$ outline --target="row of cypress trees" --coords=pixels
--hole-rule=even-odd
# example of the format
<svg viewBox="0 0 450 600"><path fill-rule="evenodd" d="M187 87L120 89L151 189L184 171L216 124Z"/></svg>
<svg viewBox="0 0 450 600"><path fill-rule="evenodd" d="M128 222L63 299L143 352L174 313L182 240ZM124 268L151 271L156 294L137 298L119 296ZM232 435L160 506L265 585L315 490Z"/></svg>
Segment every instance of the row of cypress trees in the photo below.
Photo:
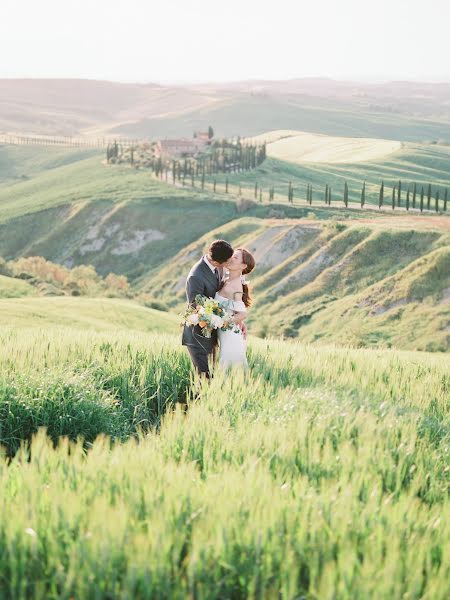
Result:
<svg viewBox="0 0 450 600"><path fill-rule="evenodd" d="M403 207L408 211L410 208L424 210L447 211L448 199L448 189L435 188L433 193L431 184L419 188L416 183L407 187L405 196L402 198L402 181L392 187L392 196L390 201L390 205L393 210L397 207ZM386 205L385 188L384 180L382 182L379 190L378 207L381 208ZM332 197L332 190L330 185L326 184L323 197L325 204L331 205ZM345 180L342 196L342 201L347 208L349 204L349 186ZM366 202L366 183L364 180L360 194L360 204L361 208L365 206ZM313 201L313 188L312 184L307 184L306 193L306 200L310 205ZM294 190L292 182L288 182L287 195L288 202L293 203L294 199ZM269 189L269 200L273 200L274 196L274 189L272 185ZM255 191L258 187L257 181L255 184Z"/></svg>

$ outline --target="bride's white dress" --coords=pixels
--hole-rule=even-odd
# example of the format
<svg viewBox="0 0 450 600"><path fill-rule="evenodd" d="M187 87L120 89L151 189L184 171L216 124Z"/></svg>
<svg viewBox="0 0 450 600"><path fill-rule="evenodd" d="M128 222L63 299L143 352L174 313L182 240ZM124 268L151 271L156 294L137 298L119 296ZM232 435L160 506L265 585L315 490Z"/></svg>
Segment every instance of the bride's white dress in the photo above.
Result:
<svg viewBox="0 0 450 600"><path fill-rule="evenodd" d="M241 332L218 330L218 338L220 346L219 359L219 365L224 368L230 365L240 365L244 367L248 366L246 355L246 341ZM222 296L217 291L215 299L220 301L229 310L236 312L246 312L246 308L243 301L231 300Z"/></svg>

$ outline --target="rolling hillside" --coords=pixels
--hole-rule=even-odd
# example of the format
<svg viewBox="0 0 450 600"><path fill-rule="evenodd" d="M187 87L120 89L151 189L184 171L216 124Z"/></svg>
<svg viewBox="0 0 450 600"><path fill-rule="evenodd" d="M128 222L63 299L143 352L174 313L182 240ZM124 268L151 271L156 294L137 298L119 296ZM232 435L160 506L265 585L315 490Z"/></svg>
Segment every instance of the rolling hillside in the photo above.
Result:
<svg viewBox="0 0 450 600"><path fill-rule="evenodd" d="M250 138L243 139L245 143L267 144L267 155L282 160L299 164L306 163L324 163L331 164L365 162L381 159L401 149L401 142L376 138L347 137L329 136L321 134L312 134L304 132L291 130L275 130Z"/></svg>
<svg viewBox="0 0 450 600"><path fill-rule="evenodd" d="M251 279L256 301L249 319L252 331L260 336L275 335L298 337L304 341L322 341L361 346L391 346L411 349L450 350L450 232L437 229L418 231L405 228L368 223L351 225L298 220L276 220L243 218L221 227L187 247L147 280L143 289L179 311L184 303L184 279L190 265L213 238L222 237L231 241L235 247L244 246L255 254L258 266Z"/></svg>
<svg viewBox="0 0 450 600"><path fill-rule="evenodd" d="M405 141L442 140L450 143L450 124L448 113L449 84L435 84L415 82L389 82L385 84L368 84L357 82L344 82L318 78L307 78L289 81L254 81L176 86L68 79L47 80L19 79L0 79L0 132L37 133L55 135L71 135L143 137L191 136L194 129L206 129L211 123L219 136L256 135L272 129L293 129L330 135L381 138Z"/></svg>
<svg viewBox="0 0 450 600"><path fill-rule="evenodd" d="M418 144L403 142L400 148L376 159L343 162L342 158L349 155L358 143L356 138L351 139L321 136L307 136L286 137L267 147L268 157L261 165L252 171L230 174L226 176L222 174L214 175L221 190L227 176L233 193L241 186L243 192L252 198L256 181L263 191L263 200L267 200L269 187L274 186L276 200L286 202L289 182L293 184L295 199L305 199L307 184L313 185L313 205L323 205L325 187L328 183L332 190L332 204L342 206L343 191L345 180L349 185L349 201L360 203L362 183L366 181L366 203L378 204L380 184L384 180L385 188L385 204L390 206L392 189L401 179L403 192L403 208L406 200L406 191L409 185L411 194L415 182L419 195L422 185L426 193L428 184L432 184L433 210L435 190L439 188L442 209L442 200L446 188L450 188L450 146L434 144ZM381 146L377 145L378 140L366 141L366 148L369 152L376 148L384 152L389 141L380 139ZM316 140L320 140L318 149L313 149ZM308 161L301 158L305 153L309 153ZM257 137L264 140L271 132ZM319 158L319 154L322 158L316 162L309 159ZM277 156L283 156L283 161Z"/></svg>
<svg viewBox="0 0 450 600"><path fill-rule="evenodd" d="M146 171L102 164L100 155L64 161L41 148L35 163L30 159L22 164L30 173L28 180L5 183L0 192L0 255L6 259L37 255L67 266L92 263L101 275L113 272L127 275L136 290L145 292L179 312L184 304L184 280L188 269L214 237L224 237L236 245L244 245L256 253L258 268L252 279L257 299L250 320L252 331L261 336L276 334L308 340L372 346L380 345L412 349L447 350L449 346L448 255L450 218L446 216L392 214L318 206L296 206L252 203L243 207L228 194L174 187L154 180ZM21 289L2 293L6 295L23 295L27 290ZM300 166L278 161L286 169ZM275 159L268 159L263 166L273 166ZM19 151L15 148L13 158L17 161Z"/></svg>
<svg viewBox="0 0 450 600"><path fill-rule="evenodd" d="M75 298L71 297L3 299L1 295L1 279L0 282L0 328L20 328L69 327L79 330L106 331L150 332L179 333L179 318L175 315L141 306L131 301L105 298Z"/></svg>

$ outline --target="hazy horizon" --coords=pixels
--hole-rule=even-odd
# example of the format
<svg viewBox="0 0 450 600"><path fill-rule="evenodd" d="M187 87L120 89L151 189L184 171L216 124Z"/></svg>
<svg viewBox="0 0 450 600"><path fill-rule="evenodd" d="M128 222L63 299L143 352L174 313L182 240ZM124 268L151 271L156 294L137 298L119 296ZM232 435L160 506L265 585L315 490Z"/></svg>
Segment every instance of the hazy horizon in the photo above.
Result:
<svg viewBox="0 0 450 600"><path fill-rule="evenodd" d="M395 82L412 83L449 84L450 80L438 79L411 78L407 79L385 78L372 78L374 79L360 77L344 78L336 78L317 75L310 76L303 76L283 78L250 78L246 79L238 78L222 80L213 79L203 80L150 80L138 80L116 79L96 77L48 77L44 76L40 77L26 77L20 76L0 77L1 80L50 80L97 81L113 83L134 84L148 85L153 84L165 86L178 85L182 86L195 85L218 84L230 84L244 82L286 82L298 80L326 80L343 83L384 84Z"/></svg>
<svg viewBox="0 0 450 600"><path fill-rule="evenodd" d="M230 1L225 5L209 0L171 0L157 5L139 0L98 0L94 3L84 0L60 2L49 0L33 3L28 0L3 0L0 6L0 53L8 58L0 67L0 79L84 79L125 83L192 84L263 80L269 81L314 78L371 83L402 81L433 83L450 83L450 40L446 31L450 16L450 7L446 0L430 0L425 7L420 0L381 0L375 5L357 0L318 0L313 6L300 1L279 0L275 6L267 0Z"/></svg>

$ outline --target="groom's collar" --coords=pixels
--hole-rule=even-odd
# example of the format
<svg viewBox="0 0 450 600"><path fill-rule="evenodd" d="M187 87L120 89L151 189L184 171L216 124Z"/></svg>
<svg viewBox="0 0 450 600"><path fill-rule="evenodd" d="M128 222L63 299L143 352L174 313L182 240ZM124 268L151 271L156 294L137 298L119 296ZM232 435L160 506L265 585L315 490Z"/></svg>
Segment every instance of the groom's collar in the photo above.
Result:
<svg viewBox="0 0 450 600"><path fill-rule="evenodd" d="M209 260L206 254L205 256L204 254L203 259L203 260L211 270L214 274L215 272L215 268Z"/></svg>

